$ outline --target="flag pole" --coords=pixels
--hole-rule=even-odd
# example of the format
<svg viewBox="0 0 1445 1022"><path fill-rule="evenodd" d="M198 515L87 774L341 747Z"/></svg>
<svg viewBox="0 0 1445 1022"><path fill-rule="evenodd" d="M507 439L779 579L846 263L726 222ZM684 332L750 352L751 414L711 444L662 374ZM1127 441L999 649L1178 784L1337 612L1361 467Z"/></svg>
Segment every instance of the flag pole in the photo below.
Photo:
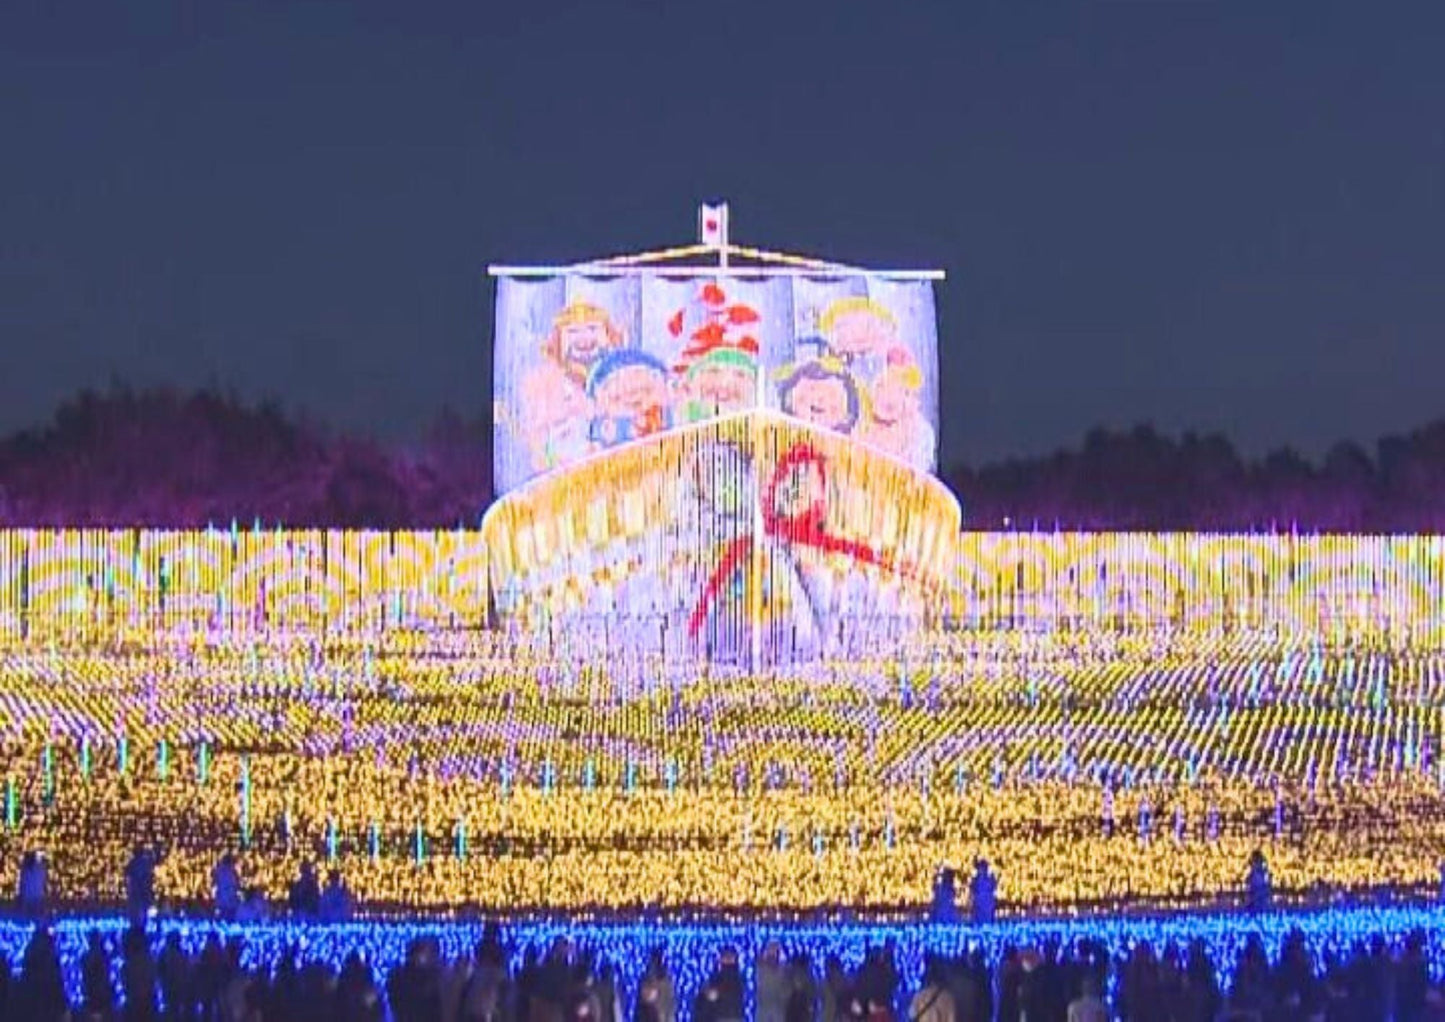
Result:
<svg viewBox="0 0 1445 1022"><path fill-rule="evenodd" d="M748 668L755 673L761 669L763 657L763 629L766 612L763 590L765 578L765 522L762 505L761 454L762 433L759 416L753 415L749 422L750 469L753 477L752 514L752 539L747 559L744 589L749 647ZM730 211L728 203L723 202L714 207L703 205L699 224L702 241L707 242L709 233L708 216L715 212L717 221L718 270L726 271L728 266L730 239ZM760 359L756 369L755 409L763 409L765 395L763 366Z"/></svg>
<svg viewBox="0 0 1445 1022"><path fill-rule="evenodd" d="M748 604L747 613L749 640L749 669L756 675L763 667L764 628L767 615L764 592L767 570L765 524L762 477L762 425L760 417L755 414L750 419L751 468L753 479L752 522L752 541L749 552L745 590ZM726 201L719 205L719 269L727 270L730 244L730 207ZM764 367L760 357L756 370L755 411L762 411L765 401Z"/></svg>
<svg viewBox="0 0 1445 1022"><path fill-rule="evenodd" d="M728 265L728 249L730 242L730 209L728 203L724 202L720 205L721 213L720 222L721 232L719 252L719 264L721 268L726 269Z"/></svg>

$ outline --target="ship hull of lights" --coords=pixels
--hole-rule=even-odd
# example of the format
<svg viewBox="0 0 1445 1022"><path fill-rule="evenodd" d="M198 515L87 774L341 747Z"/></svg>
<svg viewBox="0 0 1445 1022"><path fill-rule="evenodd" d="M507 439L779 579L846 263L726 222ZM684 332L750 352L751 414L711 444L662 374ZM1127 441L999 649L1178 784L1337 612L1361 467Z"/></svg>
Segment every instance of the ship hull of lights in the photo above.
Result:
<svg viewBox="0 0 1445 1022"><path fill-rule="evenodd" d="M751 667L814 661L833 655L864 634L880 649L902 642L941 618L959 526L958 504L938 480L857 443L770 412L751 412L654 437L540 478L500 498L482 527L500 626L545 635L553 644L566 635L599 649Z"/></svg>

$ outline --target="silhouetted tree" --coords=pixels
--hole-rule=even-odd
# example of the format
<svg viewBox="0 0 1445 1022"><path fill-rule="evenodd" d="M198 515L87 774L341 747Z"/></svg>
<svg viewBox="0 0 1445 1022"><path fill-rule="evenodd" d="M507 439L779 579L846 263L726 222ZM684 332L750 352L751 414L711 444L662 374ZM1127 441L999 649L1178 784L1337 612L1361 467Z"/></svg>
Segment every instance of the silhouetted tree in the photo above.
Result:
<svg viewBox="0 0 1445 1022"><path fill-rule="evenodd" d="M402 445L334 435L269 403L254 407L213 389L185 395L167 388L137 391L115 382L104 392L85 390L58 408L50 424L0 441L0 526L199 527L236 521L295 526L436 527L473 526L492 497L490 423L485 416L470 420L445 409L418 442ZM1246 461L1221 434L1165 436L1146 423L1125 431L1093 428L1077 449L974 467L951 465L941 474L963 501L967 528L1121 530L1440 531L1445 524L1445 424L1444 419L1409 434L1381 438L1373 456L1354 443L1338 443L1317 466L1288 448Z"/></svg>

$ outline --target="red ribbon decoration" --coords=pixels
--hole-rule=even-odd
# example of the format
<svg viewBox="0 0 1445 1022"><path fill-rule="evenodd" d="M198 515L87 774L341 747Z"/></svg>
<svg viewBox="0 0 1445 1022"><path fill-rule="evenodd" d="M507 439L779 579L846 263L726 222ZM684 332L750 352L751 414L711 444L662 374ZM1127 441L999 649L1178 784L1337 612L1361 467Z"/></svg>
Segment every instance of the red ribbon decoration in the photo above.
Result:
<svg viewBox="0 0 1445 1022"><path fill-rule="evenodd" d="M781 514L778 505L778 494L791 470L817 467L821 491L826 494L827 466L824 455L808 443L798 443L787 450L777 464L766 488L762 510L764 535L787 543L819 550L829 554L843 553L857 563L870 564L887 570L892 567L889 559L867 544L831 534L826 526L827 504L823 494L813 498L801 511L787 515ZM708 580L689 621L689 636L695 638L706 621L707 614L725 584L752 553L754 537L749 533L731 540Z"/></svg>

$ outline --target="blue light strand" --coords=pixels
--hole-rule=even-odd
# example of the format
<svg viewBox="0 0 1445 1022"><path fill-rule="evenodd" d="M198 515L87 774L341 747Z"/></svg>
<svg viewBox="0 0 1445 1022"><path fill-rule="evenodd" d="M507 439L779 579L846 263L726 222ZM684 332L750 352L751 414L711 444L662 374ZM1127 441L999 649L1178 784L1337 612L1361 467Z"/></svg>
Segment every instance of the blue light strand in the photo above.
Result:
<svg viewBox="0 0 1445 1022"><path fill-rule="evenodd" d="M1273 960L1290 931L1302 932L1317 964L1332 952L1344 955L1377 935L1396 947L1415 930L1425 934L1433 979L1440 980L1445 952L1445 905L1338 908L1245 916L1235 913L1148 918L1126 917L1041 921L1007 920L985 925L917 923L676 923L649 921L598 922L545 919L520 920L501 927L516 970L528 945L544 950L559 936L592 950L616 965L628 1011L651 949L662 947L672 973L684 1019L724 945L736 948L750 990L755 959L766 944L776 939L787 955L806 953L817 969L833 954L850 970L859 966L867 949L893 940L904 996L918 988L926 953L959 956L978 946L995 971L1006 947L1040 947L1053 938L1066 946L1084 938L1102 943L1116 961L1143 940L1160 950L1170 940L1184 947L1196 938L1204 944L1227 990L1235 962L1250 936L1258 935ZM468 921L361 921L332 925L286 921L240 924L209 920L160 917L151 926L150 941L157 956L169 934L176 933L188 954L198 955L210 935L243 941L242 965L250 970L273 965L289 946L299 947L302 961L321 961L338 970L352 950L360 951L380 982L404 960L408 944L422 937L435 939L447 959L471 953L483 937L484 923ZM68 994L77 1004L81 991L80 962L90 930L98 930L115 950L127 923L121 916L66 917L51 924ZM0 919L0 952L18 964L34 928L30 923Z"/></svg>

